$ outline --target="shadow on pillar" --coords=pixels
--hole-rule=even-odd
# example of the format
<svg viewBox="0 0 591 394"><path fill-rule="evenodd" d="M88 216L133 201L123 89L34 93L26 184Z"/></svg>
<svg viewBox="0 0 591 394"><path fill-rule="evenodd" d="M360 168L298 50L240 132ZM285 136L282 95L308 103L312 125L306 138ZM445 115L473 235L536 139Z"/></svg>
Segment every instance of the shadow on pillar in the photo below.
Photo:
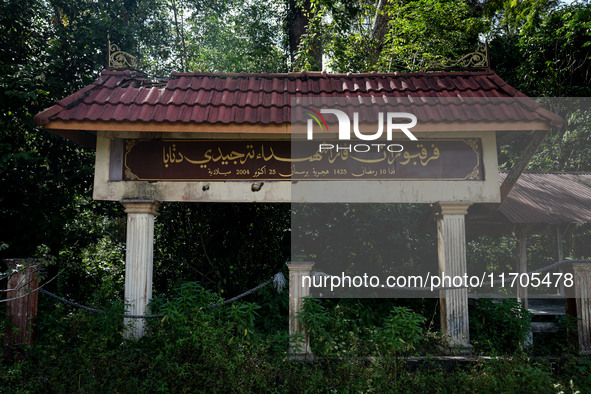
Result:
<svg viewBox="0 0 591 394"><path fill-rule="evenodd" d="M574 275L574 288L567 288L566 292L567 296L567 314L576 314L577 320L579 351L579 355L591 355L591 263L572 263L572 271ZM574 306L577 312L572 311ZM572 302L572 297L574 297L574 302Z"/></svg>
<svg viewBox="0 0 591 394"><path fill-rule="evenodd" d="M440 211L437 216L438 259L439 265L439 272L442 277L442 283L445 288L452 285L447 283L444 278L448 277L452 278L456 276L464 277L467 273L465 227L465 216L471 203L461 202L439 202ZM472 348L469 337L468 296L467 289L463 289L445 290L440 291L441 325L442 333L447 339L451 347L456 348L462 353L470 353Z"/></svg>
<svg viewBox="0 0 591 394"><path fill-rule="evenodd" d="M120 201L124 206L127 217L126 252L125 279L125 298L127 313L133 315L144 315L152 296L153 253L154 225L155 216L160 203L154 200L134 199ZM145 319L133 319L125 318L126 329L124 334L125 338L138 338L143 336L145 332Z"/></svg>
<svg viewBox="0 0 591 394"><path fill-rule="evenodd" d="M313 361L313 356L310 345L309 334L304 328L299 316L302 311L303 299L309 296L310 292L309 281L303 281L303 277L310 277L314 262L288 262L287 264L289 271L289 333L290 343L289 348L290 356L290 360L307 361Z"/></svg>

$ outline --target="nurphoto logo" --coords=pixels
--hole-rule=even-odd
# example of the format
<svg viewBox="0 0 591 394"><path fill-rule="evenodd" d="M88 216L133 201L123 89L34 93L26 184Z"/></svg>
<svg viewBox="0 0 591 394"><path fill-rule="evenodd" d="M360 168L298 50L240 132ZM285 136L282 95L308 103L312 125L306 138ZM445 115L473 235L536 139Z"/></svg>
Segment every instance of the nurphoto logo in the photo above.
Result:
<svg viewBox="0 0 591 394"><path fill-rule="evenodd" d="M405 112L379 112L377 119L378 123L377 132L370 134L365 134L360 131L359 126L359 113L354 111L352 123L348 114L343 111L335 109L322 109L318 112L309 108L309 112L304 112L312 118L307 120L307 140L313 140L314 132L314 122L318 125L321 131L328 132L328 126L326 121L322 114L330 114L336 116L338 123L338 139L341 141L351 141L351 124L353 129L354 137L363 141L374 141L380 139L384 132L384 117L386 120L386 140L392 141L393 137L394 131L401 131L412 141L418 141L415 135L409 130L417 124L417 119L415 115ZM336 151L345 150L351 152L362 152L377 151L400 152L404 149L402 145L398 144L373 143L371 144L347 144L343 145L331 143L322 143L318 146L320 152L328 150L336 149ZM410 122L399 123L403 119L410 120Z"/></svg>

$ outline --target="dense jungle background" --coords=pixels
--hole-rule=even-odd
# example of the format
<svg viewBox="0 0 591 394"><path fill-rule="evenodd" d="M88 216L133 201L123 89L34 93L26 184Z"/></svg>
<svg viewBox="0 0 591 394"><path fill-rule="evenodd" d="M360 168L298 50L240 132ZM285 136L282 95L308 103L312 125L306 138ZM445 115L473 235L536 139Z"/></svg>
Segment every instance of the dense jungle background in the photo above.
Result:
<svg viewBox="0 0 591 394"><path fill-rule="evenodd" d="M430 60L460 57L488 41L492 69L505 81L530 97L591 97L591 4L587 1L564 2L547 0L389 0L365 1L285 0L216 0L0 0L0 258L44 257L43 279L58 277L46 288L66 298L110 312L93 315L41 295L34 346L0 348L0 391L192 391L196 389L256 391L501 391L518 386L524 391L567 392L591 388L591 364L572 355L572 320L563 319L561 335L541 337L530 350L520 347L531 318L513 299L496 304L485 301L471 309L471 332L476 354L513 356L477 364L449 373L435 365L426 372L405 367L405 356L445 353L440 336L437 300L310 300L302 316L312 336L312 348L321 360L313 365L287 363L287 292L278 293L270 286L228 307L200 310L204 306L242 293L280 272L288 274L284 263L290 259L290 206L283 204L164 204L159 210L155 238L153 311L167 317L149 321L150 333L139 341L124 341L122 324L125 247L125 214L120 203L92 201L94 152L34 126L33 115L92 82L107 65L107 39L140 59L141 70L156 78L165 78L173 71L234 72L281 72L324 69L337 73L426 71ZM589 112L582 111L562 130L552 130L534 157L527 170L552 171L591 171L591 128ZM400 262L436 260L436 237L423 226L430 207L409 204L379 207L376 218L393 211L397 217L391 241ZM516 264L514 236L469 236L469 260L512 269ZM564 241L568 257L591 258L590 225L573 225ZM555 240L542 235L529 238L528 258L541 266L556 260ZM510 169L526 142L519 140L500 148L500 167ZM4 293L0 293L0 314L5 315ZM0 335L8 329L8 321L0 321ZM5 288L6 278L0 273L0 288Z"/></svg>

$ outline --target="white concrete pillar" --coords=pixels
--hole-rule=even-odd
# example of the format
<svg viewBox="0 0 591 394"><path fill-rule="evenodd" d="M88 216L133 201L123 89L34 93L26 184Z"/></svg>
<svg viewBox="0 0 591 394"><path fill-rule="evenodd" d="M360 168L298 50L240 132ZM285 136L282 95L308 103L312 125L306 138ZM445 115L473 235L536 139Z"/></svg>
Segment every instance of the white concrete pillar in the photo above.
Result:
<svg viewBox="0 0 591 394"><path fill-rule="evenodd" d="M302 278L305 276L310 276L314 263L312 262L288 262L289 276L289 324L290 346L290 354L297 358L312 358L312 353L309 341L309 333L304 329L302 324L297 316L302 311L303 299L310 294L309 282L304 284Z"/></svg>
<svg viewBox="0 0 591 394"><path fill-rule="evenodd" d="M521 279L521 274L525 274L528 272L527 263L527 232L521 229L518 234L517 243L517 264L519 276ZM528 306L528 288L520 285L522 281L518 280L516 285L517 287L517 299L527 310Z"/></svg>
<svg viewBox="0 0 591 394"><path fill-rule="evenodd" d="M557 224L556 229L557 252L557 261L564 261L563 233L561 230L561 226ZM558 289L560 295L564 297L566 292L565 291L565 286L562 280ZM564 274L563 266L559 266L559 272ZM567 228L568 230L568 225L565 231L565 233Z"/></svg>
<svg viewBox="0 0 591 394"><path fill-rule="evenodd" d="M465 231L465 216L471 203L459 202L440 202L441 213L438 217L437 223L439 274L446 277L463 276L467 273ZM450 345L463 347L467 349L471 348L469 340L468 294L466 289L440 290L441 324L443 334L448 338ZM444 282L442 276L442 283L443 287L449 287L449 282Z"/></svg>
<svg viewBox="0 0 591 394"><path fill-rule="evenodd" d="M591 354L591 264L587 263L573 263L574 281L577 314L578 322L579 351L581 355L587 355Z"/></svg>
<svg viewBox="0 0 591 394"><path fill-rule="evenodd" d="M152 296L153 250L154 228L154 219L160 203L152 200L130 199L121 201L125 208L127 219L126 257L125 280L125 301L128 306L126 313L136 315L144 315ZM144 336L145 319L125 319L126 330L125 338L138 338Z"/></svg>

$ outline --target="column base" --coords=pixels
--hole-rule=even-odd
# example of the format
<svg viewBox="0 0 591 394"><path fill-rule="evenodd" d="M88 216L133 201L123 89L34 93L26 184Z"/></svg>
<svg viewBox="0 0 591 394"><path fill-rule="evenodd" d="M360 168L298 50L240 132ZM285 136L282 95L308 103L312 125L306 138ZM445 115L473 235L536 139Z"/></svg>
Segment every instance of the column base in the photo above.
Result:
<svg viewBox="0 0 591 394"><path fill-rule="evenodd" d="M441 346L440 349L445 353L451 356L469 356L473 354L473 346L470 344L450 344L447 346Z"/></svg>
<svg viewBox="0 0 591 394"><path fill-rule="evenodd" d="M288 360L292 362L298 362L307 364L311 364L314 363L314 356L311 352L307 354L292 354L288 356Z"/></svg>
<svg viewBox="0 0 591 394"><path fill-rule="evenodd" d="M473 352L473 346L470 344L463 344L461 345L456 345L457 353L457 354L462 355L471 355Z"/></svg>

